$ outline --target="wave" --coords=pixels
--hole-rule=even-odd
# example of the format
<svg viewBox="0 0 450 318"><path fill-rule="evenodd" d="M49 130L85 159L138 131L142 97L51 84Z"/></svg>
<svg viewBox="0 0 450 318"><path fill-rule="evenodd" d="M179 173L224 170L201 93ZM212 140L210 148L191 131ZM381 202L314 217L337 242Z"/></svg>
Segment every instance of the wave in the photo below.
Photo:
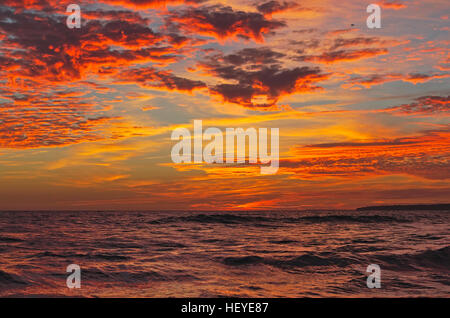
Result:
<svg viewBox="0 0 450 318"><path fill-rule="evenodd" d="M130 242L131 243L125 242L106 242L100 241L99 244L100 244L102 248L115 249L141 249L145 246L142 245Z"/></svg>
<svg viewBox="0 0 450 318"><path fill-rule="evenodd" d="M419 253L413 254L404 254L396 255L392 254L388 255L380 255L376 257L384 267L397 270L416 270L422 267L437 269L443 269L448 271L448 264L450 264L450 246L448 246L435 250L427 250Z"/></svg>
<svg viewBox="0 0 450 318"><path fill-rule="evenodd" d="M357 264L368 264L373 263L378 264L384 269L388 269L398 271L414 271L423 270L423 268L429 268L435 270L448 272L448 264L450 264L450 246L435 250L428 250L414 254L400 254L376 255L372 256L356 254L328 252L314 253L306 253L301 255L282 258L277 258L263 257L256 255L234 256L221 258L220 260L224 265L237 267L242 266L256 266L261 265L272 266L287 271L291 271L297 268L312 267L338 267L342 268Z"/></svg>
<svg viewBox="0 0 450 318"><path fill-rule="evenodd" d="M222 258L222 263L230 266L253 265L261 264L268 265L284 269L291 269L300 267L319 266L334 266L343 267L357 262L357 259L340 257L333 253L308 253L300 255L282 259L270 258L266 258L254 255Z"/></svg>
<svg viewBox="0 0 450 318"><path fill-rule="evenodd" d="M325 255L329 253L322 253L320 254L306 254L298 256L288 260L276 261L275 264L279 267L285 267L289 268L294 267L319 266L336 266L340 267L347 266L356 262L354 259L348 258L339 257L335 254Z"/></svg>
<svg viewBox="0 0 450 318"><path fill-rule="evenodd" d="M353 256L348 256L349 254L336 253L332 252L310 253L278 259L253 255L230 257L221 258L222 263L229 266L258 265L268 265L277 267L283 269L288 269L317 266L330 266L345 267L350 265L371 262L380 264L382 268L401 270L417 270L417 267L428 267L448 270L448 264L450 264L450 245L437 250L429 250L414 254L393 254L373 256L368 257L363 255L353 254Z"/></svg>
<svg viewBox="0 0 450 318"><path fill-rule="evenodd" d="M25 281L18 276L14 274L10 273L0 270L0 281L1 285L28 285L28 282Z"/></svg>
<svg viewBox="0 0 450 318"><path fill-rule="evenodd" d="M69 259L84 259L82 258L89 259L97 260L118 261L127 260L131 259L130 257L122 255L106 253L86 254L73 253L59 254L47 251L45 251L28 256L28 258L38 258L49 257Z"/></svg>
<svg viewBox="0 0 450 318"><path fill-rule="evenodd" d="M267 261L263 258L258 256L245 256L241 257L227 257L222 260L225 265L237 266L242 265L252 265L257 264L264 263Z"/></svg>
<svg viewBox="0 0 450 318"><path fill-rule="evenodd" d="M0 236L0 242L3 243L10 243L23 242L23 240L21 239L10 237L4 236Z"/></svg>
<svg viewBox="0 0 450 318"><path fill-rule="evenodd" d="M109 271L103 270L99 268L89 268L83 270L83 277L87 280L91 281L112 282L133 283L138 284L150 282L178 281L193 280L199 279L193 275L189 274L183 273L164 274L156 271L151 270L119 271Z"/></svg>
<svg viewBox="0 0 450 318"><path fill-rule="evenodd" d="M183 222L206 223L231 224L250 224L255 226L262 225L266 223L292 223L311 222L315 223L332 222L370 223L395 222L412 222L412 220L403 217L399 217L379 215L324 215L312 216L290 217L276 217L254 216L230 214L221 214L215 215L199 214L190 216L170 217L161 218L156 220L149 221L148 224L163 224Z"/></svg>
<svg viewBox="0 0 450 318"><path fill-rule="evenodd" d="M285 244L289 245L290 244L298 243L298 241L286 239L281 239L283 240L272 240L268 241L269 243L274 244L284 245Z"/></svg>
<svg viewBox="0 0 450 318"><path fill-rule="evenodd" d="M162 224L184 222L207 223L234 224L247 223L268 222L272 222L278 219L274 218L271 218L259 216L248 216L229 214L210 215L204 214L200 214L196 215L183 217L170 217L162 218L157 220L149 221L148 224Z"/></svg>
<svg viewBox="0 0 450 318"><path fill-rule="evenodd" d="M167 248L183 248L187 247L186 245L181 243L169 241L165 241L161 242L155 242L154 245L158 247Z"/></svg>
<svg viewBox="0 0 450 318"><path fill-rule="evenodd" d="M348 215L327 215L325 216L308 216L299 218L303 221L310 221L315 223L326 222L340 222L363 223L374 223L395 222L411 222L411 220L406 218L389 216L381 215L360 215L356 216Z"/></svg>

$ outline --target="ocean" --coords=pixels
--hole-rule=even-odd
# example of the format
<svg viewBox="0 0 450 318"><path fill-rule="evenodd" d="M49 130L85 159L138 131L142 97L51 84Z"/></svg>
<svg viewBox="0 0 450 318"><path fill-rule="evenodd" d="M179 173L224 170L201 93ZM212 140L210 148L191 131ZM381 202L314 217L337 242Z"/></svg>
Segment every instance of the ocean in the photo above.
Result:
<svg viewBox="0 0 450 318"><path fill-rule="evenodd" d="M334 211L321 211L185 212L175 211L166 212L80 211L0 212L0 296L31 297L255 297L450 297L450 211ZM81 270L81 288L68 289L66 267L71 264L78 264ZM370 264L379 265L381 270L381 288L367 288L367 268Z"/></svg>

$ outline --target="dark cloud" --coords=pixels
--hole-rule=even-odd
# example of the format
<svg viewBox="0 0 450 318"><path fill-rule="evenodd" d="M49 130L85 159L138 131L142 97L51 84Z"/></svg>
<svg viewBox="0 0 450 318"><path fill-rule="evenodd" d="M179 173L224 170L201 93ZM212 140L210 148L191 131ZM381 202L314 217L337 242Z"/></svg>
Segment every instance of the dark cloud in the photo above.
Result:
<svg viewBox="0 0 450 318"><path fill-rule="evenodd" d="M209 88L212 92L221 96L225 101L235 103L246 107L259 108L267 108L275 106L281 96L295 93L312 91L318 88L315 84L328 76L321 73L320 68L303 67L299 67L288 69L281 66L280 58L284 57L284 54L273 51L267 48L253 49L245 49L229 55L215 55L210 57L200 64L200 65L206 72L219 78L234 83L224 83L218 84Z"/></svg>
<svg viewBox="0 0 450 318"><path fill-rule="evenodd" d="M266 14L271 14L284 11L293 8L297 7L298 5L297 3L284 1L285 2L272 1L268 1L257 6L257 10L263 14L268 15Z"/></svg>
<svg viewBox="0 0 450 318"><path fill-rule="evenodd" d="M392 81L399 80L402 78L402 74L396 73L390 73L388 74L371 74L363 76L359 76L359 75L353 77L347 80L347 84L348 83L352 85L360 85L369 88L374 85L377 85L382 84L386 82Z"/></svg>
<svg viewBox="0 0 450 318"><path fill-rule="evenodd" d="M334 51L335 50L342 48L344 48L356 46L364 46L376 44L384 43L382 40L376 37L355 37L353 38L340 38L334 39L334 42L330 49Z"/></svg>
<svg viewBox="0 0 450 318"><path fill-rule="evenodd" d="M429 74L423 73L411 73L403 80L408 81L414 83L421 83L429 81L433 79L436 79L450 77L450 73L427 73Z"/></svg>
<svg viewBox="0 0 450 318"><path fill-rule="evenodd" d="M316 49L320 47L321 43L322 42L318 39L309 39L305 40L289 40L289 45L295 46L295 52L298 54L304 54L304 52L310 49Z"/></svg>
<svg viewBox="0 0 450 318"><path fill-rule="evenodd" d="M144 24L130 22L125 20L110 20L106 21L94 20L89 20L79 29L70 29L65 26L65 16L55 15L43 15L32 12L14 12L5 8L0 8L0 34L5 33L4 45L12 49L4 51L3 57L11 59L21 67L14 72L19 76L40 77L49 80L64 80L71 81L82 78L87 72L96 73L108 67L124 66L128 64L151 61L160 62L167 62L175 59L176 50L168 45L171 38L155 32Z"/></svg>
<svg viewBox="0 0 450 318"><path fill-rule="evenodd" d="M271 33L278 28L285 26L284 22L276 20L271 20L258 13L253 12L235 11L230 6L214 5L209 6L204 6L196 8L190 7L183 9L172 11L167 21L168 24L176 23L181 28L189 32L213 36L217 37L221 39L237 36L241 36L247 38L251 38L258 41L263 41L263 36Z"/></svg>
<svg viewBox="0 0 450 318"><path fill-rule="evenodd" d="M167 90L188 91L192 91L192 90L206 87L205 83L184 78L174 75L167 71L159 71L151 67L142 67L138 68L135 68L124 70L117 75L117 81L123 83L136 83L145 87L167 89Z"/></svg>
<svg viewBox="0 0 450 318"><path fill-rule="evenodd" d="M313 28L310 28L306 29L294 30L293 33L302 34L309 34L313 33L318 32L318 29Z"/></svg>
<svg viewBox="0 0 450 318"><path fill-rule="evenodd" d="M140 13L138 12L126 10L101 10L103 11L95 10L88 10L82 10L82 17L85 19L108 20L125 21L130 23L134 23L144 25L150 23L150 19L142 17Z"/></svg>
<svg viewBox="0 0 450 318"><path fill-rule="evenodd" d="M389 50L382 48L366 48L368 49L346 50L340 50L328 52L325 52L319 55L304 55L296 57L295 59L301 61L305 61L325 63L333 63L337 62L358 60L359 59L372 57L378 55L387 54Z"/></svg>
<svg viewBox="0 0 450 318"><path fill-rule="evenodd" d="M404 104L386 109L382 111L388 111L393 112L397 114L408 115L432 115L446 112L450 112L450 96L423 96L418 98L413 102L408 104Z"/></svg>
<svg viewBox="0 0 450 318"><path fill-rule="evenodd" d="M218 58L226 64L238 66L246 64L252 65L274 64L279 63L279 59L285 56L285 54L274 51L268 48L263 47L261 48L245 48L235 53L234 53L219 57Z"/></svg>
<svg viewBox="0 0 450 318"><path fill-rule="evenodd" d="M450 77L450 73L411 73L406 75L399 73L387 73L383 74L370 74L362 76L359 75L353 76L347 80L345 85L349 84L352 85L359 85L368 88L372 86L394 81L401 81L413 83L415 84L443 78Z"/></svg>

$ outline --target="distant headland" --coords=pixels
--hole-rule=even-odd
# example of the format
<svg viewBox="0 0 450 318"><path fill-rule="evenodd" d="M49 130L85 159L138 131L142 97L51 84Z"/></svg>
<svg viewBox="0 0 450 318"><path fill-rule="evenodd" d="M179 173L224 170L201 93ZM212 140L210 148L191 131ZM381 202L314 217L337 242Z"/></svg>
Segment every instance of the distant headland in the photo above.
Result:
<svg viewBox="0 0 450 318"><path fill-rule="evenodd" d="M450 210L450 204L416 204L414 205L394 205L374 206L370 206L362 207L355 209L358 211L379 210L400 210L398 211L405 210Z"/></svg>

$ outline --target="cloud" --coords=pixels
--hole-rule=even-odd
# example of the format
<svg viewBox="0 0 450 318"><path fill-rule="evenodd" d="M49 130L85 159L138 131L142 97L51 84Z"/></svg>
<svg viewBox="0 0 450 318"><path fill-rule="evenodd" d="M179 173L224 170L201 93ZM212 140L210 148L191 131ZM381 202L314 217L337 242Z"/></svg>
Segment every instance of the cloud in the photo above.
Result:
<svg viewBox="0 0 450 318"><path fill-rule="evenodd" d="M423 178L441 180L450 178L450 158L449 154L450 148L450 134L448 130L426 131L423 135L393 139L315 144L302 147L294 148L293 152L301 158L288 159L280 161L280 169L289 173L296 173L298 178L312 179L322 177L331 177L354 178L358 176L367 176L391 174L406 174Z"/></svg>
<svg viewBox="0 0 450 318"><path fill-rule="evenodd" d="M316 83L327 78L328 75L321 73L320 69L316 67L297 67L290 69L282 67L280 59L285 55L267 48L253 48L251 49L244 49L232 54L226 55L220 54L208 57L205 61L199 63L199 67L203 69L206 73L228 82L229 83L220 83L209 87L211 92L220 96L225 101L251 108L267 109L275 106L281 96L296 93L313 91L319 88Z"/></svg>
<svg viewBox="0 0 450 318"><path fill-rule="evenodd" d="M143 111L156 110L161 108L157 106L156 106L145 106L141 107L141 110Z"/></svg>
<svg viewBox="0 0 450 318"><path fill-rule="evenodd" d="M412 144L417 144L417 140L412 140L409 138L400 138L396 139L379 141L375 141L353 142L346 142L326 143L310 145L304 147L319 148L329 148L352 147L363 147L386 146L394 146Z"/></svg>
<svg viewBox="0 0 450 318"><path fill-rule="evenodd" d="M177 57L177 49L169 46L170 38L155 32L144 24L131 22L124 20L88 20L81 29L70 29L65 26L65 16L55 15L43 15L33 12L16 12L0 7L0 34L4 32L3 46L10 48L4 50L3 59L9 59L9 64L13 63L19 66L8 74L23 77L34 78L38 77L51 81L70 81L83 78L90 74L102 74L113 72L115 68L137 63L147 62L168 63L175 61Z"/></svg>
<svg viewBox="0 0 450 318"><path fill-rule="evenodd" d="M68 145L81 142L101 140L108 137L105 132L111 123L119 118L106 115L102 108L93 100L89 101L83 98L84 92L65 90L53 90L51 94L42 92L38 85L24 90L21 94L1 92L3 96L13 101L0 104L0 148L31 148Z"/></svg>
<svg viewBox="0 0 450 318"><path fill-rule="evenodd" d="M450 77L450 73L444 73L440 74L436 73L429 74L421 73L411 73L403 80L406 81L411 82L415 84L417 83L421 83L429 81L435 79Z"/></svg>
<svg viewBox="0 0 450 318"><path fill-rule="evenodd" d="M263 14L266 15L270 15L275 13L282 12L286 10L295 8L299 6L297 3L284 1L285 2L280 2L276 1L272 0L274 1L270 1L257 5L257 10Z"/></svg>
<svg viewBox="0 0 450 318"><path fill-rule="evenodd" d="M162 8L168 5L180 5L185 4L194 5L209 1L207 0L79 0L77 4L84 6L101 3L113 6L120 6L124 8L135 10L154 8ZM74 1L68 0L2 0L1 5L22 9L35 9L47 12L64 12L66 7Z"/></svg>
<svg viewBox="0 0 450 318"><path fill-rule="evenodd" d="M408 104L404 104L382 110L382 111L386 111L401 115L432 115L444 113L448 113L450 110L450 96L423 96L418 98L413 102Z"/></svg>
<svg viewBox="0 0 450 318"><path fill-rule="evenodd" d="M102 2L109 4L118 5L122 5L120 6L136 9L157 8L162 6L171 5L176 5L185 3L188 4L196 4L208 1L206 0L102 0Z"/></svg>
<svg viewBox="0 0 450 318"><path fill-rule="evenodd" d="M408 43L408 41L402 41L394 39L375 37L358 36L350 37L340 37L334 38L334 35L340 35L341 30L330 32L328 37L323 38L317 37L311 37L307 39L295 40L288 40L288 43L293 46L296 53L301 54L293 57L294 60L301 61L313 61L331 63L338 61L345 61L356 60L381 54L385 54L389 51L381 46L388 46L390 47ZM306 54L305 51L311 51L311 54ZM323 52L317 55L317 52ZM369 47L371 46L378 46L376 47Z"/></svg>
<svg viewBox="0 0 450 318"><path fill-rule="evenodd" d="M402 81L411 83L415 84L422 83L436 79L450 77L450 74L446 73L432 73L428 74L424 73L410 73L405 75L400 73L387 73L385 74L370 74L362 76L360 75L354 76L348 79L343 85L344 88L348 87L352 87L358 85L368 88L372 87L372 86L394 81Z"/></svg>
<svg viewBox="0 0 450 318"><path fill-rule="evenodd" d="M289 40L289 44L293 46L294 46L296 53L300 54L304 54L305 50L313 49L317 49L321 46L321 41L319 39L313 38L312 39L298 40Z"/></svg>
<svg viewBox="0 0 450 318"><path fill-rule="evenodd" d="M156 86L179 90L189 91L202 83L181 78L166 71L158 71L155 66L173 63L182 53L181 48L184 40L174 34L164 34L153 31L148 25L148 19L135 12L123 10L86 10L81 29L68 29L65 24L66 15L46 8L52 3L44 1L28 1L23 3L34 10L16 10L0 5L0 37L1 41L0 60L1 92L0 107L2 111L0 117L1 127L0 147L13 148L30 148L67 145L87 141L94 141L106 138L117 138L134 134L128 131L128 126L105 111L112 107L111 103L121 101L111 88L101 85L101 78L109 79L119 75L135 75L130 67L142 63L154 62L154 66L151 80L157 81ZM135 83L147 84L142 78L136 77ZM19 8L21 1L7 2Z"/></svg>
<svg viewBox="0 0 450 318"><path fill-rule="evenodd" d="M229 6L217 5L210 5L196 8L192 7L172 11L167 20L168 25L176 24L180 28L187 32L211 36L221 39L233 38L237 36L254 40L259 42L263 42L263 36L270 34L277 29L286 26L284 22L276 20L272 20L259 13L252 12L236 11Z"/></svg>
<svg viewBox="0 0 450 318"><path fill-rule="evenodd" d="M340 29L329 31L325 34L328 36L336 36L345 34L358 31L358 29L356 28L348 28L344 29Z"/></svg>
<svg viewBox="0 0 450 318"><path fill-rule="evenodd" d="M144 87L165 89L170 90L185 91L189 91L206 87L205 83L184 78L174 75L168 71L159 71L151 67L141 67L137 68L133 68L121 71L116 77L118 83L128 83L132 84L135 83Z"/></svg>
<svg viewBox="0 0 450 318"><path fill-rule="evenodd" d="M262 65L273 64L279 63L279 59L284 57L285 54L278 52L272 50L266 47L261 47L259 48L245 48L239 51L223 56L217 56L217 58L220 58L223 63L230 65L240 66L246 64L250 64L254 66L258 65Z"/></svg>
<svg viewBox="0 0 450 318"><path fill-rule="evenodd" d="M379 3L382 8L391 9L397 10L402 9L407 7L405 3L401 1L395 0L383 0Z"/></svg>
<svg viewBox="0 0 450 318"><path fill-rule="evenodd" d="M37 9L47 11L54 11L55 5L58 4L58 0L2 0L1 5L20 9Z"/></svg>
<svg viewBox="0 0 450 318"><path fill-rule="evenodd" d="M150 23L150 19L142 17L142 15L138 12L126 10L98 10L88 9L82 11L82 15L83 19L100 20L108 20L125 21L129 23L140 24L146 24Z"/></svg>
<svg viewBox="0 0 450 318"><path fill-rule="evenodd" d="M331 64L332 63L347 61L352 61L360 59L367 58L388 53L388 50L383 48L365 48L367 49L344 50L340 50L328 52L325 52L319 55L304 55L295 57L296 60L301 61L315 62Z"/></svg>
<svg viewBox="0 0 450 318"><path fill-rule="evenodd" d="M369 88L375 85L377 85L392 81L400 80L402 77L402 75L397 73L392 73L388 74L373 74L362 76L355 76L351 78L346 81L346 84L342 84L345 88L350 83L350 87L356 85L360 85Z"/></svg>
<svg viewBox="0 0 450 318"><path fill-rule="evenodd" d="M377 37L367 37L357 36L359 37L347 38L340 38L334 39L334 42L330 49L330 50L334 51L338 49L343 48L358 46L364 46L376 44L383 44L387 42Z"/></svg>

